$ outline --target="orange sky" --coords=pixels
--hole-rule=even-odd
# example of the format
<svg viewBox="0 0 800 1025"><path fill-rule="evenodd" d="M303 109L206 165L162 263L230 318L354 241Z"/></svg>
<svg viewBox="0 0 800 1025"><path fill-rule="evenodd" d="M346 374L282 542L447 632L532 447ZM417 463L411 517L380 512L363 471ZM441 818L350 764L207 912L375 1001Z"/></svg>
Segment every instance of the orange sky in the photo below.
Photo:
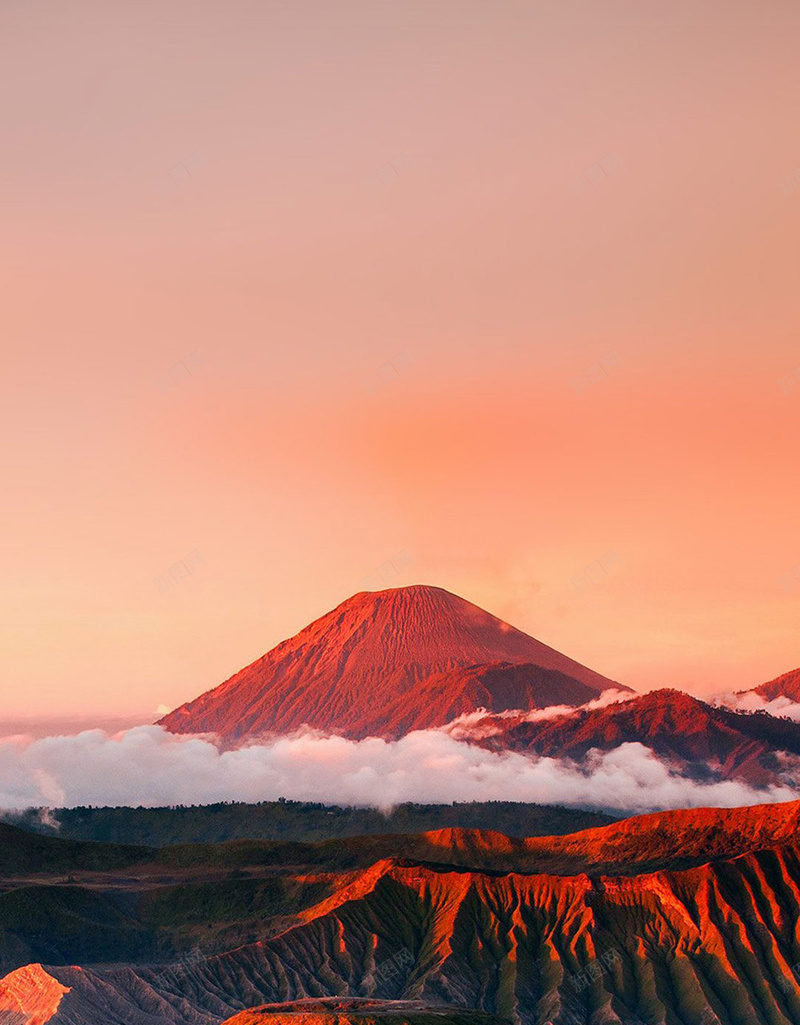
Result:
<svg viewBox="0 0 800 1025"><path fill-rule="evenodd" d="M143 714L199 694L355 591L399 551L411 556L396 582L433 582L463 595L599 671L639 689L671 684L701 693L755 684L800 664L797 630L800 589L786 594L780 582L800 561L796 472L800 393L784 394L780 383L800 362L800 305L797 300L800 187L781 186L800 163L800 10L795 3L643 3L424 2L12 3L0 7L0 169L3 372L0 378L4 489L0 597L3 715ZM609 574L577 590L572 582L610 551L618 556ZM614 367L578 393L573 383L611 352ZM194 572L164 589L154 582L187 558ZM158 386L189 356L192 370L166 391ZM387 364L403 353L408 361L393 378Z"/></svg>

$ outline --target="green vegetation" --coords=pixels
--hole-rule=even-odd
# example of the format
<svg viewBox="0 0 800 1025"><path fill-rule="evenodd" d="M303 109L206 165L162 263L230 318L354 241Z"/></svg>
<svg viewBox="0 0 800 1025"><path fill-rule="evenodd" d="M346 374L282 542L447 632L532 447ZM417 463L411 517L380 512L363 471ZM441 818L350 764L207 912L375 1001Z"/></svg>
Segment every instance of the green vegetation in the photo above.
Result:
<svg viewBox="0 0 800 1025"><path fill-rule="evenodd" d="M0 894L0 964L4 971L28 962L57 963L89 963L101 961L150 960L158 958L161 942L158 936L117 907L109 895L75 886L37 885L20 887Z"/></svg>
<svg viewBox="0 0 800 1025"><path fill-rule="evenodd" d="M35 836L20 829L0 822L0 876L4 877L35 872L67 872L77 867L97 871L118 869L152 858L152 849L128 845L87 843L51 836Z"/></svg>
<svg viewBox="0 0 800 1025"><path fill-rule="evenodd" d="M84 807L59 810L53 814L59 825L57 832L49 823L52 817L34 808L20 814L6 815L6 820L34 832L71 839L161 847L173 844L214 844L237 839L252 839L306 842L370 834L415 833L450 827L490 829L514 836L560 835L613 822L615 818L606 814L551 806L513 802L455 803L448 805L401 804L387 815L375 809L329 806L320 803L281 801L252 804L230 803L168 808Z"/></svg>

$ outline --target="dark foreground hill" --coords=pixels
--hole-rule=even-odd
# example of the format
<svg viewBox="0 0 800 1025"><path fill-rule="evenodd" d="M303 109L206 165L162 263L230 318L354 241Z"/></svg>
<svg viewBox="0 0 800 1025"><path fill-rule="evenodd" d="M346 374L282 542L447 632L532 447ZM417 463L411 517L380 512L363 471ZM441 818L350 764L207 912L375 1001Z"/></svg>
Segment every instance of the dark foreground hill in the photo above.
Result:
<svg viewBox="0 0 800 1025"><path fill-rule="evenodd" d="M67 872L78 866L85 870L111 870L124 867L141 860L149 854L148 850L129 845L104 845L46 836L38 836L0 821L0 877L39 872Z"/></svg>
<svg viewBox="0 0 800 1025"><path fill-rule="evenodd" d="M382 861L303 914L303 922L269 939L172 969L30 967L11 974L0 987L0 1008L40 1013L41 1025L214 1025L249 1007L331 994L404 999L483 1010L529 1025L574 1025L712 1022L726 1025L800 1023L800 986L794 972L800 953L795 928L800 865L794 844L680 872L664 872L624 879L501 874Z"/></svg>
<svg viewBox="0 0 800 1025"><path fill-rule="evenodd" d="M59 809L44 815L39 808L10 816L8 821L30 831L61 838L162 847L170 844L217 843L239 839L257 839L313 842L333 838L372 834L415 833L445 828L490 829L516 836L531 836L563 834L614 822L616 818L603 813L554 806L501 801L455 803L448 805L401 804L386 814L375 809L333 806L307 802L279 801L254 804L224 803L198 806L151 808L99 807Z"/></svg>

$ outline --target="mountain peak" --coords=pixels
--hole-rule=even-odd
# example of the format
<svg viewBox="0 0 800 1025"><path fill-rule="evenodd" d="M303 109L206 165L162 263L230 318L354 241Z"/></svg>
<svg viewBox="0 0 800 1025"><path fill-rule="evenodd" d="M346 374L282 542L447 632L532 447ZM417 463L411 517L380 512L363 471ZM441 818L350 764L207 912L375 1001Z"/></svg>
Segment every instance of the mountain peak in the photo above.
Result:
<svg viewBox="0 0 800 1025"><path fill-rule="evenodd" d="M418 583L376 590L367 590L358 592L345 601L353 601L363 595L402 596L407 595L412 599L417 597L435 594L448 596L453 599L460 600L456 595L444 588L436 585Z"/></svg>
<svg viewBox="0 0 800 1025"><path fill-rule="evenodd" d="M675 709L697 710L709 707L708 703L697 697L686 692L673 688L660 688L639 696L640 707L654 707L669 706Z"/></svg>
<svg viewBox="0 0 800 1025"><path fill-rule="evenodd" d="M305 725L351 737L397 736L408 730L439 726L459 715L482 706L497 709L542 707L536 693L548 694L546 703L581 704L609 688L625 689L446 589L424 583L381 591L357 593L217 687L160 720L166 728L178 733L213 732L230 741L277 732L286 733ZM492 667L491 680L473 671L480 666ZM442 675L436 682L436 701L425 684Z"/></svg>

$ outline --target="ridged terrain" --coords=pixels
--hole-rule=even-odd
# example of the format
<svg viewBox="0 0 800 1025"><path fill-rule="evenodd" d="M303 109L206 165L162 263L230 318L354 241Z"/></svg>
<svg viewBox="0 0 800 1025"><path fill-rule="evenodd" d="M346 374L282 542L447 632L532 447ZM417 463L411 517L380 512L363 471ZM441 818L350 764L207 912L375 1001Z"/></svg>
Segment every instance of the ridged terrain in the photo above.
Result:
<svg viewBox="0 0 800 1025"><path fill-rule="evenodd" d="M624 743L639 742L686 774L698 778L738 779L755 786L764 786L781 782L787 764L777 753L800 756L800 724L764 713L746 713L711 705L677 690L660 690L591 710L583 709L546 719L528 721L523 717L484 716L469 724L476 742L494 750L522 751L545 756L581 759L592 749L611 750Z"/></svg>
<svg viewBox="0 0 800 1025"><path fill-rule="evenodd" d="M396 737L411 729L438 727L460 714L484 707L492 711L560 704L578 706L609 688L626 689L440 587L418 586L357 594L215 688L164 717L159 723L175 733L214 733L229 741L296 729L305 724L355 739L373 735Z"/></svg>
<svg viewBox="0 0 800 1025"><path fill-rule="evenodd" d="M525 1025L787 1025L800 1022L800 985L793 968L800 963L800 856L797 831L800 803L724 812L701 810L646 816L568 837L515 841L495 834L429 833L425 843L467 858L486 850L509 856L532 841L598 860L637 854L641 863L684 856L687 843L708 844L721 859L684 870L596 876L486 871L387 859L342 878L340 886L318 903L299 913L297 925L265 941L169 968L26 967L13 972L0 985L0 1008L38 1014L41 1025L213 1025L248 1009L277 1022L278 1009L261 1006L328 997L415 1001L421 1013L448 1005L483 1011ZM355 1008L343 1009L342 1023L356 1020ZM329 1008L310 1025L329 1025ZM290 1014L320 1013L301 1007Z"/></svg>
<svg viewBox="0 0 800 1025"><path fill-rule="evenodd" d="M62 998L70 991L40 965L34 964L19 969L4 979L0 985L0 1023L11 1025L44 1025L51 1020L58 1011Z"/></svg>
<svg viewBox="0 0 800 1025"><path fill-rule="evenodd" d="M539 864L539 856L514 847L500 834L464 833L464 841L443 848L440 833L368 835L312 844L287 841L250 841L168 847L160 850L95 843L79 843L35 835L7 826L0 835L0 976L29 963L71 963L168 961L199 945L208 953L217 953L285 930L299 911L314 904L341 883L343 874L363 869L378 860L393 856L503 869L517 868L516 858L527 857L520 865ZM487 836L506 843L494 852ZM568 816L588 825L595 816Z"/></svg>
<svg viewBox="0 0 800 1025"><path fill-rule="evenodd" d="M214 957L161 981L148 972L127 969L100 972L59 967L47 969L47 975L69 989L48 1021L55 1025L153 1025L166 1022L210 1025L251 1005L335 994L417 999L437 1005L450 1002L488 1011L529 1025L707 1021L731 1025L776 1025L800 1021L800 988L791 967L800 961L800 865L795 847L784 847L678 873L659 873L627 879L504 875L379 863L296 927L274 940ZM387 962L400 966L389 975L383 967Z"/></svg>

